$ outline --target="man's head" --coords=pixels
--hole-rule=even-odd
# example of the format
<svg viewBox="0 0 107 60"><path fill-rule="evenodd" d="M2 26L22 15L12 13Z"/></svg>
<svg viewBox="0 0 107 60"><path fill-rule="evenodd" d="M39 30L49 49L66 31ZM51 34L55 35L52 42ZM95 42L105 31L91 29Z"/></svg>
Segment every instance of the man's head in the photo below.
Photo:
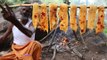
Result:
<svg viewBox="0 0 107 60"><path fill-rule="evenodd" d="M32 11L33 10L29 7L21 7L20 14L24 17L31 17Z"/></svg>
<svg viewBox="0 0 107 60"><path fill-rule="evenodd" d="M30 18L31 18L32 12L32 8L29 6L23 6L22 8L21 6L20 13L22 16L23 17L27 18L25 17ZM27 4L29 3L24 3Z"/></svg>

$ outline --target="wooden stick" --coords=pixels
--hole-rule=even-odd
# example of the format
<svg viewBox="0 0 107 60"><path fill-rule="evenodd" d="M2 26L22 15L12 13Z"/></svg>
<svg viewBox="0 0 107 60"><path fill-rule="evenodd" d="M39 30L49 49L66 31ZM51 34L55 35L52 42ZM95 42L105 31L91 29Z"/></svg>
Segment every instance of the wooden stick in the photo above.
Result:
<svg viewBox="0 0 107 60"><path fill-rule="evenodd" d="M52 44L54 41L55 36L56 34L57 28L56 28L53 35L49 44L50 45L47 50L48 52L49 50L52 46Z"/></svg>
<svg viewBox="0 0 107 60"><path fill-rule="evenodd" d="M52 35L55 30L56 29L53 30L50 32L42 39L39 41L42 43L48 40L45 40L51 35Z"/></svg>
<svg viewBox="0 0 107 60"><path fill-rule="evenodd" d="M87 49L88 49L88 48L82 35L80 32L80 25L78 23L79 29L79 34L82 41L81 41L83 45L84 43L84 48Z"/></svg>
<svg viewBox="0 0 107 60"><path fill-rule="evenodd" d="M75 31L73 29L73 34L75 37L78 42L79 40Z"/></svg>
<svg viewBox="0 0 107 60"><path fill-rule="evenodd" d="M75 54L79 57L82 58L83 56L79 51L74 48L72 49Z"/></svg>
<svg viewBox="0 0 107 60"><path fill-rule="evenodd" d="M14 7L25 6L33 6L33 4L15 4L17 5L12 5L9 7ZM107 6L103 7L106 9L107 9ZM70 5L68 5L68 8L70 8ZM77 6L77 8L80 8L80 6ZM87 8L90 8L88 5ZM47 7L49 7L48 4ZM58 7L60 7L59 5ZM98 6L97 8L99 8ZM39 5L39 7L40 7L40 6Z"/></svg>
<svg viewBox="0 0 107 60"><path fill-rule="evenodd" d="M26 6L33 6L33 4L15 4L17 5L12 5L9 7L15 7Z"/></svg>
<svg viewBox="0 0 107 60"><path fill-rule="evenodd" d="M68 52L71 53L75 54L77 56L82 60L84 60L83 56L84 55L80 53L76 48L77 47L73 47L69 49ZM73 52L71 52L72 49Z"/></svg>
<svg viewBox="0 0 107 60"><path fill-rule="evenodd" d="M55 46L53 53L53 55L51 59L51 60L55 60L56 52L57 51Z"/></svg>
<svg viewBox="0 0 107 60"><path fill-rule="evenodd" d="M45 48L47 48L51 45L48 44L48 45L43 46L43 50ZM56 44L54 43L52 43L52 46Z"/></svg>

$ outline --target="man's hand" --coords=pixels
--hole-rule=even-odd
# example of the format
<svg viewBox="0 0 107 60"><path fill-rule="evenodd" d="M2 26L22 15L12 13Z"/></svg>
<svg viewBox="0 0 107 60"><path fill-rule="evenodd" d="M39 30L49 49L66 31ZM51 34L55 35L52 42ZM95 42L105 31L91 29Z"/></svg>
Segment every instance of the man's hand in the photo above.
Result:
<svg viewBox="0 0 107 60"><path fill-rule="evenodd" d="M12 9L6 4L5 5L6 8L3 7L5 6L0 5L0 6L2 10L1 14L2 12L3 14L4 19L6 19L6 20L11 22L12 23L16 22L13 20L16 20L16 17Z"/></svg>

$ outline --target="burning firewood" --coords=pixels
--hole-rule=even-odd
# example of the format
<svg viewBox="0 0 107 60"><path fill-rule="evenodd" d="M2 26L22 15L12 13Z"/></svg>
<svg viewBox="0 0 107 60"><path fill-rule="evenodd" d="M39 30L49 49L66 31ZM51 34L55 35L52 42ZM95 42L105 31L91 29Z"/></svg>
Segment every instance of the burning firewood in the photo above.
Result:
<svg viewBox="0 0 107 60"><path fill-rule="evenodd" d="M79 21L80 33L82 34L86 32L86 18L87 10L86 5L81 5L80 8Z"/></svg>
<svg viewBox="0 0 107 60"><path fill-rule="evenodd" d="M41 5L40 12L40 19L38 28L42 29L43 30L48 32L48 22L47 9L46 4L41 4L40 7Z"/></svg>
<svg viewBox="0 0 107 60"><path fill-rule="evenodd" d="M39 6L36 2L34 5L33 3L33 8L32 15L32 19L33 25L36 30L39 19Z"/></svg>
<svg viewBox="0 0 107 60"><path fill-rule="evenodd" d="M96 34L97 34L103 31L104 29L104 6L99 6L98 13L98 19L96 29Z"/></svg>
<svg viewBox="0 0 107 60"><path fill-rule="evenodd" d="M62 46L68 45L66 44L70 41L65 37L63 37L62 42Z"/></svg>
<svg viewBox="0 0 107 60"><path fill-rule="evenodd" d="M91 30L93 30L95 26L95 22L96 14L97 7L94 5L90 5L90 7L88 13L88 19L87 28Z"/></svg>
<svg viewBox="0 0 107 60"><path fill-rule="evenodd" d="M78 27L77 24L76 18L77 6L75 5L71 5L70 10L70 25L71 29L75 31L76 32Z"/></svg>
<svg viewBox="0 0 107 60"><path fill-rule="evenodd" d="M60 30L64 31L65 33L67 31L68 27L68 5L66 4L61 4L60 7L60 9L58 13L60 21Z"/></svg>
<svg viewBox="0 0 107 60"><path fill-rule="evenodd" d="M57 9L57 4L52 4L52 2L49 6L49 16L50 26L50 30L52 30L56 28L57 22L57 15L56 17Z"/></svg>

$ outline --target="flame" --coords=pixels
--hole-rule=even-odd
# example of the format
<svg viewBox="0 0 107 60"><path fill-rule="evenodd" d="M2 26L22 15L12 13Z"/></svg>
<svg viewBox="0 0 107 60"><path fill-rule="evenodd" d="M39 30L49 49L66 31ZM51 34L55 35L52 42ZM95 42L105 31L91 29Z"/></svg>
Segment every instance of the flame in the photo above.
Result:
<svg viewBox="0 0 107 60"><path fill-rule="evenodd" d="M67 45L67 44L69 41L65 36L62 40L62 44L63 46Z"/></svg>

